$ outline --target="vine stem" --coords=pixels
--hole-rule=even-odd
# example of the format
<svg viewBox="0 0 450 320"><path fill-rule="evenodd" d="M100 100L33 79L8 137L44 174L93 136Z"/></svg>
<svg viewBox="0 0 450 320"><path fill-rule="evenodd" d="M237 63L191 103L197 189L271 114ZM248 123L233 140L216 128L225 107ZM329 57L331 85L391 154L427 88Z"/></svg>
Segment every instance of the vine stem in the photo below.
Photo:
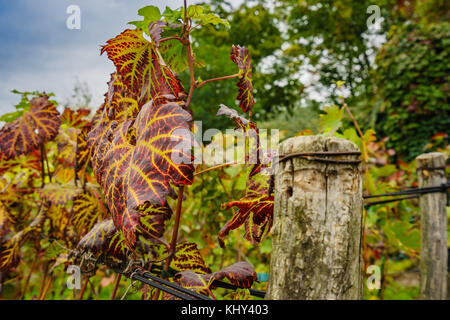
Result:
<svg viewBox="0 0 450 320"><path fill-rule="evenodd" d="M233 161L228 163L222 164L208 168L198 172L194 173L194 176L202 174L207 172L210 171L218 169L229 166L234 165L240 164L240 162L238 161Z"/></svg>
<svg viewBox="0 0 450 320"><path fill-rule="evenodd" d="M42 189L45 185L45 174L44 157L44 145L42 142L40 145L40 150L41 156L40 154L41 166L41 174L42 182L41 187Z"/></svg>
<svg viewBox="0 0 450 320"><path fill-rule="evenodd" d="M116 274L114 285L114 287L111 295L110 300L115 300L116 295L117 293L121 278L122 275L120 274Z"/></svg>
<svg viewBox="0 0 450 320"><path fill-rule="evenodd" d="M173 230L172 237L170 245L170 251L171 253L175 253L176 243L177 243L178 233L181 217L182 199L183 201L184 186L180 186L178 190L177 199L177 204L176 211L175 222ZM166 261L164 267L164 271L168 271L172 258L173 255L170 255Z"/></svg>
<svg viewBox="0 0 450 320"><path fill-rule="evenodd" d="M46 152L44 143L42 143L42 148L45 161L47 168L47 173L49 178L50 184L52 181L52 175L50 171L50 168L48 159L47 154Z"/></svg>
<svg viewBox="0 0 450 320"><path fill-rule="evenodd" d="M224 80L234 78L239 76L239 73L231 75L209 79L196 84L196 88L199 88L206 84L210 82Z"/></svg>
<svg viewBox="0 0 450 320"><path fill-rule="evenodd" d="M50 286L53 280L52 276L50 276L49 279L48 279L43 291L39 299L40 300L44 300Z"/></svg>
<svg viewBox="0 0 450 320"><path fill-rule="evenodd" d="M86 278L81 289L81 291L79 295L78 300L82 300L84 294L87 287L87 285L89 281L89 277L86 277Z"/></svg>
<svg viewBox="0 0 450 320"><path fill-rule="evenodd" d="M177 36L173 36L171 37L164 38L159 41L160 43L171 40L177 40L181 42L181 43L185 43L182 41L184 40Z"/></svg>
<svg viewBox="0 0 450 320"><path fill-rule="evenodd" d="M194 71L194 62L192 50L191 45L189 39L188 40L186 45L188 58L188 62L190 73L190 88L186 104L189 109L190 104L192 100L194 90L196 86L195 76Z"/></svg>
<svg viewBox="0 0 450 320"><path fill-rule="evenodd" d="M39 254L36 254L34 258L28 274L23 288L19 300L23 300L24 298L24 296L28 287L29 281L36 265Z"/></svg>

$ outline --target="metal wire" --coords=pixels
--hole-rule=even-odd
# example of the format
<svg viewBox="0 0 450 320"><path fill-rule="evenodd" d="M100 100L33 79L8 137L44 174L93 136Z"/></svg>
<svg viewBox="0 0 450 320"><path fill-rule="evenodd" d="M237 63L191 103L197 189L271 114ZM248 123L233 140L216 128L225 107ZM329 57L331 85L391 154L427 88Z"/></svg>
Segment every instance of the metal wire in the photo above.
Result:
<svg viewBox="0 0 450 320"><path fill-rule="evenodd" d="M399 201L404 200L419 198L421 194L436 193L447 193L447 207L449 204L449 197L448 190L450 186L448 183L440 186L429 187L421 188L414 188L406 190L396 192L374 195L363 196L364 199L378 198L383 197L393 197L398 196L407 195L407 197L403 197L372 202L365 204L365 207Z"/></svg>
<svg viewBox="0 0 450 320"><path fill-rule="evenodd" d="M227 289L234 290L239 289L239 287L235 285L225 282L217 280L212 281L212 286ZM250 288L249 291L250 295L261 298L264 298L266 293L265 291L253 289ZM151 272L157 273L161 273L162 271L162 267L158 265L153 265L152 268ZM180 272L179 271L169 267L168 274L172 276L178 272Z"/></svg>
<svg viewBox="0 0 450 320"><path fill-rule="evenodd" d="M206 296L191 290L182 287L176 284L161 278L152 275L148 272L145 272L141 275L144 277L160 283L168 287L179 291L185 294L201 300L212 300L212 299Z"/></svg>
<svg viewBox="0 0 450 320"><path fill-rule="evenodd" d="M161 285L156 282L150 280L137 274L134 274L132 280L136 280L149 285L155 288L159 289L172 295L183 300L194 300L196 299L191 296L187 295L177 290ZM205 296L207 298L201 300L210 300L210 298Z"/></svg>

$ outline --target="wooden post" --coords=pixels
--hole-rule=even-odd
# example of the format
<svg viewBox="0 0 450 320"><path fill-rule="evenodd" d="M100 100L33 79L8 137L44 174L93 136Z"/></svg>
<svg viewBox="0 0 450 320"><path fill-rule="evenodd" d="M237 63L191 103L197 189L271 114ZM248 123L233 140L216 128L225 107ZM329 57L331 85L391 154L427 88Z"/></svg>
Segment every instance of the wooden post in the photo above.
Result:
<svg viewBox="0 0 450 320"><path fill-rule="evenodd" d="M448 257L447 240L446 193L434 193L424 194L420 196L421 227L421 251L420 274L420 295L422 299L440 300L447 298L447 261ZM445 155L442 153L435 152L421 155L417 157L417 166L418 172L419 188L439 186L447 182L445 175Z"/></svg>
<svg viewBox="0 0 450 320"><path fill-rule="evenodd" d="M362 250L361 246L363 206L361 164L331 163L297 157L293 157L279 163L275 176L274 224L272 231L272 248L267 299L362 299ZM301 136L285 140L280 147L280 155L311 152L359 152L358 146L347 140L333 137L315 136ZM360 156L333 156L320 156L320 158L335 160L357 160Z"/></svg>

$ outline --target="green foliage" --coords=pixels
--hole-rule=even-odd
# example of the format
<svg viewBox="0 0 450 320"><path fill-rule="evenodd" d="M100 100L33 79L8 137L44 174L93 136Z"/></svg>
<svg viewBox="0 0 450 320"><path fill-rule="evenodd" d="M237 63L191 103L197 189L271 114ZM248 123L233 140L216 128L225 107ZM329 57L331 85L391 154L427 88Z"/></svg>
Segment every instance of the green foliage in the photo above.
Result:
<svg viewBox="0 0 450 320"><path fill-rule="evenodd" d="M449 101L450 91L450 26L449 22L445 22L426 26L412 23L392 29L390 39L383 47L377 57L377 63L378 67L374 75L382 102L376 124L376 129L381 135L389 137L388 146L394 148L398 155L411 159L421 153L431 137L437 133L446 133L450 127L450 105ZM447 136L444 141L449 141Z"/></svg>
<svg viewBox="0 0 450 320"><path fill-rule="evenodd" d="M285 55L291 58L288 67L294 72L300 68L319 75L319 83L313 85L317 90L333 88L329 94L332 101L336 102L338 94L332 85L337 81L344 80L346 84L345 88L350 92L352 97L359 93L369 94L370 90L370 81L369 72L373 67L372 56L378 45L369 39L382 34L388 29L392 21L391 14L396 1L392 0L381 0L377 1L371 0L358 1L344 0L306 0L300 1L289 0L283 1L278 9L280 13L282 21L287 21L287 37L289 46L285 49ZM383 19L378 28L368 26L368 20L370 16L367 12L368 7L372 5L378 5Z"/></svg>

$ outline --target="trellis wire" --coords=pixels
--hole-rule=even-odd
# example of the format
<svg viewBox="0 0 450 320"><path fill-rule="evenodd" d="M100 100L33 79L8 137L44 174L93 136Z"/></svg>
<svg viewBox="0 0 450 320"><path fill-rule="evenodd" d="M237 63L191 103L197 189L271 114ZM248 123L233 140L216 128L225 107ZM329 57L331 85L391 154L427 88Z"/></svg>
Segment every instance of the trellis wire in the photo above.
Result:
<svg viewBox="0 0 450 320"><path fill-rule="evenodd" d="M449 197L448 190L450 186L448 183L439 186L420 188L413 188L396 192L382 194L376 195L371 195L363 196L364 199L378 198L383 197L392 197L404 195L407 195L407 197L403 197L371 202L365 204L366 207L398 201L419 198L419 194L438 193L447 193L447 207L449 204Z"/></svg>

